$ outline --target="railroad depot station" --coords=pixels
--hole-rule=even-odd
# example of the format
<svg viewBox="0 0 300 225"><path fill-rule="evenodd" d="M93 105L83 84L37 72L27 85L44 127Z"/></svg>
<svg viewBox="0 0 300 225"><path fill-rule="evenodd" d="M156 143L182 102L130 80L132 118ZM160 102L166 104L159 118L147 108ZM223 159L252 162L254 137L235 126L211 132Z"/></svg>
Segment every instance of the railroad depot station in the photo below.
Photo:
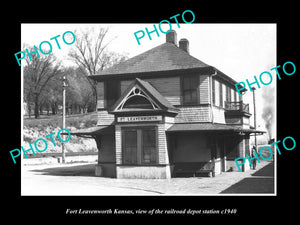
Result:
<svg viewBox="0 0 300 225"><path fill-rule="evenodd" d="M184 176L214 176L223 172L238 171L235 161L237 157L243 157L250 152L249 139L255 133L263 133L250 126L249 104L244 104L241 96L239 96L234 86L237 82L217 69L195 58L189 54L189 42L186 38L177 42L177 33L173 30L166 34L166 42L160 45L90 77L97 82L97 101L98 123L96 127L79 130L71 134L95 139L98 149L98 163L95 169L96 176L120 178L168 178ZM243 167L242 172L249 169L248 161Z"/></svg>

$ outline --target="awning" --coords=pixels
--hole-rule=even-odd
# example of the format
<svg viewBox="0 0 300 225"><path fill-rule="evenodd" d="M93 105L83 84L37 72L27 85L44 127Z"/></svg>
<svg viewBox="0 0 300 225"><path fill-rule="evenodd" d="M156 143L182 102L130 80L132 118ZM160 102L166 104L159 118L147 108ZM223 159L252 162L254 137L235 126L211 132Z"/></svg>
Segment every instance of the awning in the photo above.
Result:
<svg viewBox="0 0 300 225"><path fill-rule="evenodd" d="M99 126L93 127L82 129L81 129L74 131L70 131L71 135L75 135L77 136L90 138L97 135L104 134L109 134L114 133L114 126L112 125L108 125L106 126Z"/></svg>
<svg viewBox="0 0 300 225"><path fill-rule="evenodd" d="M231 132L243 134L248 133L257 133L262 134L267 132L263 131L259 131L254 129L243 129L243 128L232 125L219 124L211 123L185 123L181 124L175 124L168 129L167 132L182 132L186 131L213 132L224 132L233 133Z"/></svg>

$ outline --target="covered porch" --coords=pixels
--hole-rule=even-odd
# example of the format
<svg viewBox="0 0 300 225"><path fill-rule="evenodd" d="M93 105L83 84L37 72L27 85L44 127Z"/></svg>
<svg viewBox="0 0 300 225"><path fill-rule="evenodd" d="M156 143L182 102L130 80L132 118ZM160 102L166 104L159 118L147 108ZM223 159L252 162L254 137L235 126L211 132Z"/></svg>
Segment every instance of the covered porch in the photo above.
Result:
<svg viewBox="0 0 300 225"><path fill-rule="evenodd" d="M116 176L116 164L115 141L115 125L107 125L105 126L100 126L92 127L71 132L71 135L75 135L86 138L93 138L97 144L98 152L98 162L95 166L95 176L99 176L115 178Z"/></svg>
<svg viewBox="0 0 300 225"><path fill-rule="evenodd" d="M172 177L191 176L213 176L223 173L221 172L238 171L234 160L238 157L244 156L250 152L249 139L252 132L256 133L260 132L253 129L243 129L239 127L230 125L207 123L196 123L192 124L175 124L167 130L168 148L169 157ZM249 165L245 165L242 171L246 171L249 169Z"/></svg>

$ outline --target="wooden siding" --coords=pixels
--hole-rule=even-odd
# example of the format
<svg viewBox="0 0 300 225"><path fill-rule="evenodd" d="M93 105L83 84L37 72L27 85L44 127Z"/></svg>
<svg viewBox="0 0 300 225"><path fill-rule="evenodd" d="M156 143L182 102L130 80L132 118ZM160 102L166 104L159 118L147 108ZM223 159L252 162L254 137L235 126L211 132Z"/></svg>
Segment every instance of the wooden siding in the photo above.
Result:
<svg viewBox="0 0 300 225"><path fill-rule="evenodd" d="M226 107L225 106L226 96L226 86L223 82L222 84L223 94L223 101L222 108Z"/></svg>
<svg viewBox="0 0 300 225"><path fill-rule="evenodd" d="M240 125L242 124L242 118L240 117L226 117L226 122L227 124Z"/></svg>
<svg viewBox="0 0 300 225"><path fill-rule="evenodd" d="M97 137L99 143L98 148L99 146L98 153L98 163L102 163L104 162L111 163L115 163L116 158L115 155L115 136L110 134L104 134L102 135Z"/></svg>
<svg viewBox="0 0 300 225"><path fill-rule="evenodd" d="M211 122L211 107L208 105L204 106L199 106L181 107L179 108L180 110L178 114L175 118L175 123L195 122Z"/></svg>
<svg viewBox="0 0 300 225"><path fill-rule="evenodd" d="M134 80L122 80L121 83L120 87L121 85L121 96L123 93L127 88L133 81Z"/></svg>
<svg viewBox="0 0 300 225"><path fill-rule="evenodd" d="M98 121L97 125L109 125L113 123L114 121L114 116L113 114L109 114L107 110L100 110L97 112L98 116Z"/></svg>
<svg viewBox="0 0 300 225"><path fill-rule="evenodd" d="M155 78L149 79L145 79L145 81L147 81L160 92L162 96L163 96L173 105L180 105L180 78L178 77L167 77L169 78L165 78L153 79Z"/></svg>
<svg viewBox="0 0 300 225"><path fill-rule="evenodd" d="M220 106L219 102L220 104L220 90L219 86L220 84L218 83L221 83L217 80L215 80L215 104L216 106Z"/></svg>
<svg viewBox="0 0 300 225"><path fill-rule="evenodd" d="M155 88L159 91L161 95L165 97L172 105L180 105L180 78L178 77L168 77L166 78L159 78L143 79L143 80L148 82ZM132 80L124 80L122 81L121 82L121 94L125 91L128 86L134 81Z"/></svg>
<svg viewBox="0 0 300 225"><path fill-rule="evenodd" d="M158 150L159 160L159 164L169 164L168 153L167 146L167 142L165 128L164 124L159 124L158 127Z"/></svg>
<svg viewBox="0 0 300 225"><path fill-rule="evenodd" d="M180 110L178 114L175 118L175 123L196 122L215 122L224 124L225 122L224 110L221 108L225 108L226 94L226 84L219 80L215 78L215 106L219 106L217 108L213 106L213 107L210 106L212 93L211 92L210 75L199 75L199 93L200 105L185 106L181 105L180 78L179 76L173 77L153 78L143 79L148 82L155 88L173 105L177 106ZM106 125L111 124L114 120L114 116L103 110L99 110L98 113L98 125ZM101 108L105 107L104 96L104 86L103 82L98 82L97 86L98 98L98 102L97 106L101 109ZM132 80L124 80L120 82L121 94L125 91L128 86L134 81ZM235 89L231 87L230 89L231 95L231 101L234 101L234 95L238 95ZM220 106L220 86L222 89L223 107L219 108Z"/></svg>
<svg viewBox="0 0 300 225"><path fill-rule="evenodd" d="M208 140L207 136L196 133L182 133L181 135L180 133L180 138L176 138L176 142L175 146L176 146L173 151L173 161L174 163L185 162L207 162L211 160L211 150L209 146L208 145Z"/></svg>
<svg viewBox="0 0 300 225"><path fill-rule="evenodd" d="M122 142L121 136L122 138L121 133L121 127L118 125L116 125L115 128L115 144L116 158L116 162L117 164L121 164L122 162L122 150L121 143L122 145L121 140Z"/></svg>
<svg viewBox="0 0 300 225"><path fill-rule="evenodd" d="M225 109L219 107L213 106L212 105L213 121L213 122L218 123L224 124L226 123L225 118Z"/></svg>

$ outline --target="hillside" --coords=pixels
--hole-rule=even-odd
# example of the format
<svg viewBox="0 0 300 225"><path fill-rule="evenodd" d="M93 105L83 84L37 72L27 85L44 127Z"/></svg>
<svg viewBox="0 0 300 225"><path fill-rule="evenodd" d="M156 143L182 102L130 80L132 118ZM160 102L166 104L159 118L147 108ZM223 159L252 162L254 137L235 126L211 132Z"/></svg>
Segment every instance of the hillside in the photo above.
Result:
<svg viewBox="0 0 300 225"><path fill-rule="evenodd" d="M38 119L24 119L23 122L23 145L24 149L29 149L29 142L33 145L35 141L39 138L43 138L47 140L48 146L47 150L42 153L56 153L61 152L61 143L57 136L57 135L53 135L56 146L54 147L49 136L47 139L45 136L55 132L55 134L61 129L62 123L62 115L56 115ZM97 112L91 113L71 115L66 116L66 128L72 131L89 127L96 126L97 120ZM77 152L97 152L97 147L94 139L90 138L83 138L75 136L71 136L71 140L66 143L66 153ZM44 147L42 142L38 142L38 148L43 149Z"/></svg>

